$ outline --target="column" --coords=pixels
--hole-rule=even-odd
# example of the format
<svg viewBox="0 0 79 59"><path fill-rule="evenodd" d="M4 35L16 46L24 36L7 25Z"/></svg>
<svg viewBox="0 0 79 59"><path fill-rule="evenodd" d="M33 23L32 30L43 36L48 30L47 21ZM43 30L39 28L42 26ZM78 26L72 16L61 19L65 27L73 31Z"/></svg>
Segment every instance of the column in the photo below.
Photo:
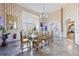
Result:
<svg viewBox="0 0 79 59"><path fill-rule="evenodd" d="M61 8L61 37L63 37L63 8Z"/></svg>
<svg viewBox="0 0 79 59"><path fill-rule="evenodd" d="M75 16L76 14L75 25L75 42L74 40L75 44L79 45L79 4L77 3L75 7L75 12L76 10Z"/></svg>

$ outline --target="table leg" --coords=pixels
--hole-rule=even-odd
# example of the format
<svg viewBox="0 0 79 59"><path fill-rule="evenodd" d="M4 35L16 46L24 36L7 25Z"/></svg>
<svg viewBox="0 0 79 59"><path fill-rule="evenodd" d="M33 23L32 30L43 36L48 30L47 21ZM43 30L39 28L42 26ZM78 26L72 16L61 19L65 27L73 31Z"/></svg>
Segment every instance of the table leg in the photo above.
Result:
<svg viewBox="0 0 79 59"><path fill-rule="evenodd" d="M33 41L31 39L31 50L30 55L33 56Z"/></svg>

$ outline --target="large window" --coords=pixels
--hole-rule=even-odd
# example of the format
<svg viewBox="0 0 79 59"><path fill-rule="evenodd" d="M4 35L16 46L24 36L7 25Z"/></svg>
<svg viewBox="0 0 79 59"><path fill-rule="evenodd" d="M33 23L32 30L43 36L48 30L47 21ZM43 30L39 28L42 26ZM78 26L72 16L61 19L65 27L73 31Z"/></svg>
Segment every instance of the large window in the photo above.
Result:
<svg viewBox="0 0 79 59"><path fill-rule="evenodd" d="M26 33L31 32L34 30L35 27L37 31L39 28L39 23L38 16L33 15L24 11L22 13L22 27L23 29Z"/></svg>

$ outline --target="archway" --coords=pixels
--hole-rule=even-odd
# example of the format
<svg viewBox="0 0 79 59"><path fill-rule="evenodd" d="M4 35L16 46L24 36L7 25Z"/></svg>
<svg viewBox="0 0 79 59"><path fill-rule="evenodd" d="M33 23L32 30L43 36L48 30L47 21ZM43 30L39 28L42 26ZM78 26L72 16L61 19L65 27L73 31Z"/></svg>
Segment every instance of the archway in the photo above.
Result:
<svg viewBox="0 0 79 59"><path fill-rule="evenodd" d="M68 19L67 24L67 39L69 39L73 41L74 41L75 37L75 24L74 23L76 22L72 21L74 20Z"/></svg>

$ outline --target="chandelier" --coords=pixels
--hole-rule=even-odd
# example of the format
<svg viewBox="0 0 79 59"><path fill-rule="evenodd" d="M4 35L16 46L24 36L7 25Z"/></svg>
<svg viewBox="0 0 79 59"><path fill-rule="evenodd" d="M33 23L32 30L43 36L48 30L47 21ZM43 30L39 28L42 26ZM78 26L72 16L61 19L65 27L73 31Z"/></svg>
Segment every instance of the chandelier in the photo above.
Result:
<svg viewBox="0 0 79 59"><path fill-rule="evenodd" d="M45 5L43 5L42 9L42 13L40 15L40 19L47 19L48 18L48 14L44 11L47 11L45 9Z"/></svg>

